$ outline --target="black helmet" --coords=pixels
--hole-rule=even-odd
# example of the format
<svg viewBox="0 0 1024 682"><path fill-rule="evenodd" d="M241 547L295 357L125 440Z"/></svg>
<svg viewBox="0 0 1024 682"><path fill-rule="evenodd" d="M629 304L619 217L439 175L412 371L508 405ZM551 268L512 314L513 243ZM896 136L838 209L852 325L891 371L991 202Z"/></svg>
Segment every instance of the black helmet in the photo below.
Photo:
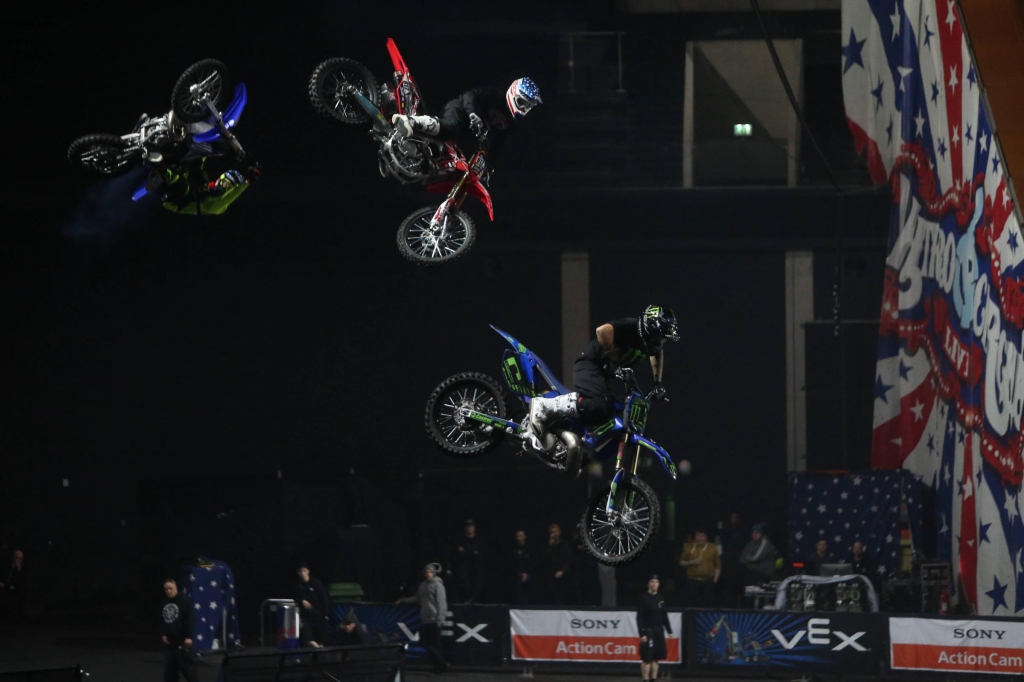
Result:
<svg viewBox="0 0 1024 682"><path fill-rule="evenodd" d="M639 333L642 339L648 346L650 350L655 350L661 347L666 338L677 342L680 338L678 332L678 324L671 308L658 305L649 305L638 320Z"/></svg>

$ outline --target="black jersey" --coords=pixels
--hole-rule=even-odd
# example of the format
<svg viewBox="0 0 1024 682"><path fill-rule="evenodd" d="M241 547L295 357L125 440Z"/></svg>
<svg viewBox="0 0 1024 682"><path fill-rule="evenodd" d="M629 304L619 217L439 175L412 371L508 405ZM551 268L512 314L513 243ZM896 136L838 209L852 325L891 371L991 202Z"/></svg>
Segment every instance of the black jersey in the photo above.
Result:
<svg viewBox="0 0 1024 682"><path fill-rule="evenodd" d="M607 355L597 339L593 340L583 354L587 359L600 365L610 360L623 367L632 367L644 359L657 354L650 351L647 345L640 336L638 318L623 318L609 323L613 328L613 349Z"/></svg>

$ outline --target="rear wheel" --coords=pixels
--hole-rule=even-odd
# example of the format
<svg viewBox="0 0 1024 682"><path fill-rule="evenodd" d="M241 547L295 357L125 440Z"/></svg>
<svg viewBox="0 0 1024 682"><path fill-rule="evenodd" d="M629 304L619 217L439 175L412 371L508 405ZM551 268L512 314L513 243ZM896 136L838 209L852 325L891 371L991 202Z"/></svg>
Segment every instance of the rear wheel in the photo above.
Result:
<svg viewBox="0 0 1024 682"><path fill-rule="evenodd" d="M229 75L226 64L214 59L204 59L192 65L181 75L172 92L172 108L176 116L186 123L194 123L204 120L211 115L204 100L206 97L220 112L226 107L231 93Z"/></svg>
<svg viewBox="0 0 1024 682"><path fill-rule="evenodd" d="M69 161L77 167L85 169L105 177L114 177L126 173L139 163L140 158L121 137L111 134L93 134L78 138L69 146L68 153Z"/></svg>
<svg viewBox="0 0 1024 682"><path fill-rule="evenodd" d="M309 95L314 108L319 114L341 123L355 125L362 124L370 121L370 117L353 96L353 91L358 91L376 107L380 107L380 92L376 79L368 68L357 61L345 58L333 58L323 62L314 70L309 83Z"/></svg>
<svg viewBox="0 0 1024 682"><path fill-rule="evenodd" d="M635 477L618 485L616 492L617 510L609 514L605 511L611 488L610 483L592 499L581 521L582 535L588 551L601 563L611 566L623 565L634 561L648 549L657 533L660 522L660 504L653 490L644 482Z"/></svg>
<svg viewBox="0 0 1024 682"><path fill-rule="evenodd" d="M409 215L402 223L397 234L397 246L403 257L424 265L437 265L453 261L467 254L475 244L476 232L474 221L468 214L458 209L451 209L447 216L447 226L443 233L440 227L431 227L432 218L437 209L433 207L424 207Z"/></svg>
<svg viewBox="0 0 1024 682"><path fill-rule="evenodd" d="M458 458L468 458L480 456L495 446L502 440L504 433L501 429L476 420L464 418L460 412L465 407L481 413L504 418L507 412L502 388L496 381L481 373L463 373L449 377L432 392L426 407L425 422L428 435L445 453Z"/></svg>

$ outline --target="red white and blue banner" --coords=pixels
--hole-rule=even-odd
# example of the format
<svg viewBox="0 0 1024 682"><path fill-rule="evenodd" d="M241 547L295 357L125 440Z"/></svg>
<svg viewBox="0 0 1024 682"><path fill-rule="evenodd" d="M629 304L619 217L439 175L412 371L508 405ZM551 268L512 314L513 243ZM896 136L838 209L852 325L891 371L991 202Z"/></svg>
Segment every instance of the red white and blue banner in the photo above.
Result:
<svg viewBox="0 0 1024 682"><path fill-rule="evenodd" d="M842 72L846 114L859 150L864 151L874 181L892 184L893 196L875 386L873 467L909 469L936 492L939 557L951 562L958 577L955 596L965 598L982 614L1020 614L1024 608L1024 527L1021 520L1022 444L1021 416L1024 409L1024 360L1020 346L1024 321L1024 241L1007 185L1004 168L981 97L977 70L971 59L956 3L949 0L849 0L842 4Z"/></svg>

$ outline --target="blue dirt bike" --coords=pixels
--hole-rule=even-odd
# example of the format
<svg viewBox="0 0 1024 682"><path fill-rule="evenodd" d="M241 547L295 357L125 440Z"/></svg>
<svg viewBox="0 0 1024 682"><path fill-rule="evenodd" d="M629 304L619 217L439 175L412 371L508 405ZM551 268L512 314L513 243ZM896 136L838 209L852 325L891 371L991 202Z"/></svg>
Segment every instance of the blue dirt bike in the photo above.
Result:
<svg viewBox="0 0 1024 682"><path fill-rule="evenodd" d="M529 418L509 419L511 410L503 387L489 376L479 373L462 373L449 377L435 389L428 400L425 419L428 435L444 451L453 457L468 458L483 455L507 437L518 438L524 451L535 455L546 465L574 476L578 475L584 459L608 460L615 454L615 475L591 500L580 523L583 538L589 552L599 561L607 565L622 565L635 560L648 548L659 530L660 504L654 492L637 474L641 458L646 453L652 453L672 478L677 479L676 465L666 451L643 435L652 399L640 390L631 368L620 368L616 374L625 384L629 397L616 404L614 419L595 427L585 428L569 421L553 425L544 451L535 450L528 441ZM569 393L542 360L509 334L493 326L513 347L504 351L502 372L507 388L519 401L518 407L527 414L530 400L536 396L551 397Z"/></svg>

